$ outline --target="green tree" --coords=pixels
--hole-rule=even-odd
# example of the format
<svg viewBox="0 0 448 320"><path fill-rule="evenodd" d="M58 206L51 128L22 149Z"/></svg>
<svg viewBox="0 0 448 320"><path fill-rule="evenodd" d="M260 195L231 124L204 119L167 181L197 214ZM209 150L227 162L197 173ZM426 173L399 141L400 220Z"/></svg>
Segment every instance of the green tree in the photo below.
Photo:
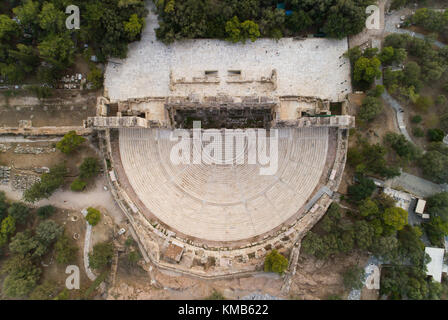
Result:
<svg viewBox="0 0 448 320"><path fill-rule="evenodd" d="M363 220L359 221L355 221L355 237L356 243L358 247L364 250L368 250L372 245L375 238L375 231L372 225L371 225L367 222Z"/></svg>
<svg viewBox="0 0 448 320"><path fill-rule="evenodd" d="M348 194L350 198L354 201L358 202L363 200L371 196L376 187L373 181L373 180L367 178L363 176L359 176L358 179L357 183L348 187Z"/></svg>
<svg viewBox="0 0 448 320"><path fill-rule="evenodd" d="M18 31L19 29L17 23L6 15L0 14L0 40L4 41L5 43L10 40L14 37L18 35Z"/></svg>
<svg viewBox="0 0 448 320"><path fill-rule="evenodd" d="M401 230L408 222L408 212L405 210L399 207L395 207L393 208L389 208L384 211L383 218L385 223L390 226L397 230Z"/></svg>
<svg viewBox="0 0 448 320"><path fill-rule="evenodd" d="M22 298L31 293L38 283L41 273L41 269L35 266L29 256L16 255L6 261L2 269L2 273L7 274L6 278L4 279L2 291L5 296L11 298Z"/></svg>
<svg viewBox="0 0 448 320"><path fill-rule="evenodd" d="M0 191L0 222L7 214L8 204L6 200L6 196L4 192L2 191Z"/></svg>
<svg viewBox="0 0 448 320"><path fill-rule="evenodd" d="M42 9L38 17L40 26L43 30L54 33L59 33L64 31L65 25L65 21L66 17L63 11L57 9L53 3L49 2L45 2L42 7Z"/></svg>
<svg viewBox="0 0 448 320"><path fill-rule="evenodd" d="M423 226L430 241L432 245L437 246L443 246L444 244L444 236L448 235L448 221L444 221L441 217L437 216L432 216L429 222L424 223Z"/></svg>
<svg viewBox="0 0 448 320"><path fill-rule="evenodd" d="M60 150L62 152L66 154L70 154L71 153L79 147L82 143L86 141L84 137L77 135L75 131L71 131L64 135L64 137L56 144L56 148Z"/></svg>
<svg viewBox="0 0 448 320"><path fill-rule="evenodd" d="M359 206L359 210L360 214L364 217L371 217L375 216L379 213L379 209L377 205L374 201L369 198L368 198L364 200L363 200Z"/></svg>
<svg viewBox="0 0 448 320"><path fill-rule="evenodd" d="M16 228L16 223L14 218L10 216L8 216L1 221L0 228L0 247L1 247L8 243L9 237L11 235L15 232Z"/></svg>
<svg viewBox="0 0 448 320"><path fill-rule="evenodd" d="M259 25L252 21L248 20L241 23L236 15L231 20L227 21L225 28L226 32L229 36L228 40L235 43L238 42L243 42L250 38L253 43L261 35L259 29Z"/></svg>
<svg viewBox="0 0 448 320"><path fill-rule="evenodd" d="M22 5L14 8L13 12L17 17L20 21L22 25L26 28L33 30L33 26L37 24L39 20L38 21L39 7L39 1L25 0Z"/></svg>
<svg viewBox="0 0 448 320"><path fill-rule="evenodd" d="M397 258L398 252L399 243L397 238L394 234L393 236L380 237L376 237L373 241L371 248L372 253L377 257L381 258L386 261L393 261Z"/></svg>
<svg viewBox="0 0 448 320"><path fill-rule="evenodd" d="M89 266L94 269L97 270L101 270L107 267L111 263L114 249L112 244L111 243L103 242L105 243L100 243L96 244L93 248L93 252L89 254Z"/></svg>
<svg viewBox="0 0 448 320"><path fill-rule="evenodd" d="M428 129L427 133L429 141L434 142L439 142L443 141L445 135L443 131L440 129L437 128L433 129Z"/></svg>
<svg viewBox="0 0 448 320"><path fill-rule="evenodd" d="M394 60L395 55L395 51L394 48L389 46L390 47L384 47L381 52L379 56L380 61L384 64L391 64Z"/></svg>
<svg viewBox="0 0 448 320"><path fill-rule="evenodd" d="M87 183L84 181L78 178L74 180L70 187L72 191L78 192L83 191L86 187Z"/></svg>
<svg viewBox="0 0 448 320"><path fill-rule="evenodd" d="M381 77L381 72L380 67L381 63L379 59L375 57L371 58L361 57L356 62L354 66L354 73L353 75L355 83L359 85L367 86L367 87L371 85L375 79Z"/></svg>
<svg viewBox="0 0 448 320"><path fill-rule="evenodd" d="M30 211L30 210L25 204L18 202L12 204L8 210L8 214L15 219L16 222L20 224L25 224L27 221Z"/></svg>
<svg viewBox="0 0 448 320"><path fill-rule="evenodd" d="M408 86L413 86L417 89L421 87L420 79L421 73L421 68L416 62L412 61L408 63L407 63L403 71L403 79L404 83Z"/></svg>
<svg viewBox="0 0 448 320"><path fill-rule="evenodd" d="M63 227L59 225L54 221L50 220L45 220L38 225L36 229L36 238L43 244L47 247L49 247L63 232Z"/></svg>
<svg viewBox="0 0 448 320"><path fill-rule="evenodd" d="M30 230L27 230L23 232L18 232L15 236L11 238L11 241L9 245L9 248L12 253L20 254L20 255L24 256L28 254L33 257L36 256L40 256L44 254L46 250L42 250L40 242L32 235Z"/></svg>
<svg viewBox="0 0 448 320"><path fill-rule="evenodd" d="M78 248L65 234L62 234L58 239L55 245L56 257L56 261L60 264L69 264L75 261L77 256Z"/></svg>
<svg viewBox="0 0 448 320"><path fill-rule="evenodd" d="M266 256L264 264L264 271L267 272L275 272L282 275L287 268L288 266L288 259L281 255L278 251L274 249L267 255Z"/></svg>
<svg viewBox="0 0 448 320"><path fill-rule="evenodd" d="M448 170L445 169L448 167L448 147L439 142L437 143L433 143L429 146L428 150L421 158L419 162L425 176L429 179L437 183L448 183Z"/></svg>
<svg viewBox="0 0 448 320"><path fill-rule="evenodd" d="M128 35L128 39L131 41L135 40L137 37L141 32L144 26L144 21L141 17L140 19L137 14L132 14L128 21L124 23L124 29Z"/></svg>
<svg viewBox="0 0 448 320"><path fill-rule="evenodd" d="M67 171L65 164L60 164L50 169L50 172L42 174L41 181L34 184L28 189L25 191L23 197L26 202L35 202L43 198L47 198L55 191L64 183L64 176L66 175Z"/></svg>
<svg viewBox="0 0 448 320"><path fill-rule="evenodd" d="M421 151L412 143L406 139L403 135L394 133L387 133L384 139L384 141L387 145L391 146L394 151L402 158L406 160L414 160L421 155Z"/></svg>
<svg viewBox="0 0 448 320"><path fill-rule="evenodd" d="M304 253L315 256L319 259L325 259L329 256L329 251L321 236L320 236L315 233L311 231L309 231L304 238L302 242L301 249L302 249Z"/></svg>
<svg viewBox="0 0 448 320"><path fill-rule="evenodd" d="M88 157L87 159L86 157L80 167L80 178L83 179L89 179L94 177L98 175L99 171L99 163L97 158Z"/></svg>
<svg viewBox="0 0 448 320"><path fill-rule="evenodd" d="M103 73L99 68L95 67L91 69L87 76L87 80L92 84L94 90L97 90L103 87L104 77Z"/></svg>
<svg viewBox="0 0 448 320"><path fill-rule="evenodd" d="M55 298L58 292L58 287L56 283L52 281L51 281L46 280L43 284L37 286L33 291L30 296L31 301L32 300L51 300Z"/></svg>
<svg viewBox="0 0 448 320"><path fill-rule="evenodd" d="M40 219L46 219L53 215L56 211L56 208L50 205L48 205L46 206L40 207L36 212Z"/></svg>
<svg viewBox="0 0 448 320"><path fill-rule="evenodd" d="M425 112L429 111L427 110L434 105L433 99L429 96L419 96L415 104L419 111Z"/></svg>
<svg viewBox="0 0 448 320"><path fill-rule="evenodd" d="M324 32L328 34L331 37L341 39L351 34L356 34L360 32L364 29L365 25L365 21L366 17L365 10L361 5L357 5L355 1L339 1L334 3L334 5L330 7L328 12L328 16L323 28Z"/></svg>
<svg viewBox="0 0 448 320"><path fill-rule="evenodd" d="M385 89L383 85L376 85L374 89L370 90L369 89L368 95L374 97L379 98L384 93Z"/></svg>
<svg viewBox="0 0 448 320"><path fill-rule="evenodd" d="M377 117L382 111L383 110L383 106L381 100L377 98L373 97L366 97L363 101L362 105L358 113L358 117L362 120L367 121L371 121Z"/></svg>
<svg viewBox="0 0 448 320"><path fill-rule="evenodd" d="M67 34L58 35L54 34L50 34L38 45L38 49L41 57L48 60L52 62L55 61L61 65L65 67L69 66L73 63L75 50L74 48L74 44L70 38Z"/></svg>
<svg viewBox="0 0 448 320"><path fill-rule="evenodd" d="M348 289L353 289L358 290L362 289L365 274L364 269L358 266L353 266L349 268L343 273L343 283L345 288Z"/></svg>
<svg viewBox="0 0 448 320"><path fill-rule="evenodd" d="M414 115L416 116L412 117L411 121L416 124L420 123L422 121L422 117L419 115Z"/></svg>
<svg viewBox="0 0 448 320"><path fill-rule="evenodd" d="M89 224L93 226L97 225L101 218L101 214L99 210L95 209L96 208L89 207L87 210L87 212L86 219Z"/></svg>
<svg viewBox="0 0 448 320"><path fill-rule="evenodd" d="M435 216L437 217L441 217L444 221L448 221L448 192L441 192L443 193L439 193L432 196L427 199L427 205L426 209L429 214L433 217Z"/></svg>

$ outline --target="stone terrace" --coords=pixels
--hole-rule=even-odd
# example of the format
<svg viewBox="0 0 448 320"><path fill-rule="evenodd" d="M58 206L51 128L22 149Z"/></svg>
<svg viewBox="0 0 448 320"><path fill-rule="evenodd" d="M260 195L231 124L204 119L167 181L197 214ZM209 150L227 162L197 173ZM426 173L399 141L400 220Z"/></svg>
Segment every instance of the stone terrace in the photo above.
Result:
<svg viewBox="0 0 448 320"><path fill-rule="evenodd" d="M341 102L351 89L349 62L341 56L348 50L347 39L335 40L316 38L301 40L286 38L279 40L262 39L244 44L235 44L218 40L197 40L179 41L167 46L156 40L154 29L157 25L157 17L150 12L141 41L129 45L128 59L111 61L107 67L105 77L105 87L109 96L112 101L125 100L132 98L178 96L215 96L221 94L232 96L306 96ZM237 74L228 71L241 71Z"/></svg>

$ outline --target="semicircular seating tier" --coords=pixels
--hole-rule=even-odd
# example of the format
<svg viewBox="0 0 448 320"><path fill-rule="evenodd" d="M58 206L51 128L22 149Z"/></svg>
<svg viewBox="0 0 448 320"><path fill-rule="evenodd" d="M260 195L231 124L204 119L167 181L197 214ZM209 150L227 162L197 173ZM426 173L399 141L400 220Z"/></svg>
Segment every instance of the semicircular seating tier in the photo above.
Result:
<svg viewBox="0 0 448 320"><path fill-rule="evenodd" d="M260 175L261 164L248 164L246 143L244 164L192 164L174 164L170 158L173 148L178 142L170 138L172 131L163 129L119 129L119 143L121 163L129 183L138 199L139 206L144 206L143 211L149 212L166 225L185 235L209 241L237 241L261 235L281 225L300 211L318 188L321 178L324 173L329 145L329 128L286 128L278 129L278 169L274 175ZM191 153L197 152L192 141Z"/></svg>

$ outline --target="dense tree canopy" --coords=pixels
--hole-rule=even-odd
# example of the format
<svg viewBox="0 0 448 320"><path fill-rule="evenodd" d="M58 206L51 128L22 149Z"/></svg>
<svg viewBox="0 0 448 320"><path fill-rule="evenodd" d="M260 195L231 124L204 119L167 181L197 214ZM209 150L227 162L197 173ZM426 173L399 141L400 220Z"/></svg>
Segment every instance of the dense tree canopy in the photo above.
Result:
<svg viewBox="0 0 448 320"><path fill-rule="evenodd" d="M216 38L223 39L228 38L233 41L237 39L241 40L241 34L236 21L242 21L247 22L247 28L254 38L259 36L277 38L299 34L307 31L311 28L317 31L323 31L328 37L342 38L348 35L360 33L365 26L366 15L365 10L368 5L374 2L369 0L348 0L344 1L332 0L306 0L302 1L292 0L284 0L284 8L277 7L278 1L270 0L222 0L218 1L206 0L155 0L158 14L160 27L157 31L158 38L166 42L187 38Z"/></svg>
<svg viewBox="0 0 448 320"><path fill-rule="evenodd" d="M431 144L426 153L422 157L420 160L420 166L422 169L425 176L429 179L437 183L448 183L448 147L440 142Z"/></svg>
<svg viewBox="0 0 448 320"><path fill-rule="evenodd" d="M60 78L65 69L71 67L74 61L75 53L81 53L85 50L84 44L89 45L90 52L98 57L100 61L105 61L109 56L124 58L127 52L127 44L132 41L138 40L144 27L144 18L147 14L144 0L110 0L100 1L78 0L69 1L63 0L18 0L11 2L12 9L0 11L0 74L10 83L21 83L28 75L37 74L40 82L51 83ZM81 21L80 30L66 28L66 20L68 16L65 12L67 5L76 5L80 8ZM46 62L45 66L39 63ZM15 63L19 60L20 64Z"/></svg>

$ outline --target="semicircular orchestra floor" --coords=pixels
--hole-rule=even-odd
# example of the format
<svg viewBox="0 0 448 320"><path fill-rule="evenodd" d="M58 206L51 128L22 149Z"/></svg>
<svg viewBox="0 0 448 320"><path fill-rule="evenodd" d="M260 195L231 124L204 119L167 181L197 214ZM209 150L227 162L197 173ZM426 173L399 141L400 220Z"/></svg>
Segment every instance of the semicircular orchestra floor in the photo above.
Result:
<svg viewBox="0 0 448 320"><path fill-rule="evenodd" d="M296 214L306 203L318 186L321 178L325 172L330 136L328 128L286 128L278 129L278 169L274 175L260 175L261 164L247 164L247 142L244 149L246 159L243 164L230 164L226 162L218 164L175 164L170 157L174 146L178 142L170 140L171 130L163 129L134 129L124 128L119 130L119 145L122 168L135 194L144 208L162 222L177 231L189 236L210 241L237 241L261 235L281 225ZM191 152L195 152L194 143L192 143Z"/></svg>

